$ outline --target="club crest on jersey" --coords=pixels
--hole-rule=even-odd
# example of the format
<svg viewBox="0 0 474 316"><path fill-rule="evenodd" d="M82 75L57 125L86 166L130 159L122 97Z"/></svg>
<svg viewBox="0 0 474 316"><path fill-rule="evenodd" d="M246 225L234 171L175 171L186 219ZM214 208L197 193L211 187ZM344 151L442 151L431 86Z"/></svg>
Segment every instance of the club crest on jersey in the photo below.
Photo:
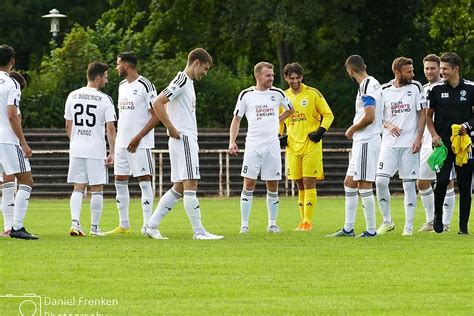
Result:
<svg viewBox="0 0 474 316"><path fill-rule="evenodd" d="M465 90L461 90L460 93L460 101L466 101L466 92Z"/></svg>
<svg viewBox="0 0 474 316"><path fill-rule="evenodd" d="M276 101L276 97L272 95L270 98L272 102Z"/></svg>
<svg viewBox="0 0 474 316"><path fill-rule="evenodd" d="M307 100L303 100L302 99L301 104L302 107L306 107L307 105Z"/></svg>
<svg viewBox="0 0 474 316"><path fill-rule="evenodd" d="M135 95L139 94L138 93L138 90L134 90L133 93Z"/></svg>
<svg viewBox="0 0 474 316"><path fill-rule="evenodd" d="M449 93L441 93L441 98L449 98Z"/></svg>
<svg viewBox="0 0 474 316"><path fill-rule="evenodd" d="M408 91L407 95L410 96L412 96L412 91Z"/></svg>

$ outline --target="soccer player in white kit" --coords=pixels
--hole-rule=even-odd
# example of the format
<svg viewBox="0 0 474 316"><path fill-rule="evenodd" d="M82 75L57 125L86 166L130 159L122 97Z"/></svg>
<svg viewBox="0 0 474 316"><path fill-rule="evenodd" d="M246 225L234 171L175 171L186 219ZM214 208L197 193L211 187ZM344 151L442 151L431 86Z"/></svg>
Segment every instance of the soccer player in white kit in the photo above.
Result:
<svg viewBox="0 0 474 316"><path fill-rule="evenodd" d="M15 62L15 52L13 48L7 45L0 45L0 174L13 175L16 177L19 187L14 202L12 226L9 235L12 238L29 239L38 239L38 237L27 232L23 225L24 218L27 210L33 184L31 169L28 158L32 156L32 151L25 139L21 125L21 120L19 114L18 116L21 96L20 85L13 79L9 75ZM6 184L13 184L14 191L14 182L8 182L3 185L4 189Z"/></svg>
<svg viewBox="0 0 474 316"><path fill-rule="evenodd" d="M267 191L266 201L268 213L268 232L277 233L281 231L277 224L277 219L279 207L278 192L278 182L282 176L281 151L278 136L280 123L292 114L294 110L289 100L281 89L273 87L274 76L273 65L267 62L258 62L253 69L257 84L244 90L239 94L234 113L234 117L230 126L229 151L230 155L237 155L238 148L236 142L242 116L246 116L248 124L244 156L241 175L244 179L240 202L241 210L241 224L240 233L249 233L249 220L252 204L253 194L259 173L261 180L266 181ZM285 111L279 115L280 106L284 107Z"/></svg>
<svg viewBox="0 0 474 316"><path fill-rule="evenodd" d="M152 213L154 195L150 177L154 172L154 163L151 151L154 146L154 128L159 122L153 110L152 105L157 95L155 87L148 79L138 74L137 69L137 56L131 52L123 52L118 55L116 69L119 75L125 79L121 81L119 87L118 106L119 112L117 138L115 146L114 169L117 207L119 214L119 226L105 234L130 234L129 210L130 198L128 184L129 175L137 176L141 192L141 203L143 215L143 222L141 233L145 236L145 226Z"/></svg>
<svg viewBox="0 0 474 316"><path fill-rule="evenodd" d="M358 91L355 104L355 116L352 124L345 133L346 137L353 140L351 156L344 183L345 197L345 223L343 228L327 237L355 237L354 227L358 203L358 195L360 195L363 207L366 224L366 229L357 237L376 237L375 200L372 185L376 178L377 164L381 143L383 108L380 86L378 80L367 74L365 62L360 55L350 55L345 64L348 76L358 84Z"/></svg>
<svg viewBox="0 0 474 316"><path fill-rule="evenodd" d="M197 180L200 179L198 151L198 137L196 115L196 96L194 88L194 80L200 80L206 75L212 64L212 58L207 51L201 48L196 48L189 53L185 70L179 73L158 96L153 105L154 110L161 121L168 130L169 139L168 143L171 167L171 181L175 185L162 196L154 213L148 222L146 229L146 235L154 239L168 239L162 236L158 228L161 221L173 208L181 196L183 196L184 207L194 232L193 239L204 240L215 240L224 238L224 236L215 235L206 231L201 221L201 212L198 200L196 196L197 186Z"/></svg>
<svg viewBox="0 0 474 316"><path fill-rule="evenodd" d="M64 115L67 134L70 140L69 167L67 182L75 184L70 199L71 223L70 236L86 236L80 223L80 216L84 194L87 184L89 184L91 193L90 207L91 215L91 225L90 236L104 236L99 227L99 223L103 207L103 184L107 183L108 174L106 168L113 166L115 138L115 126L116 116L112 98L106 94L100 91L108 83L108 65L100 62L93 62L88 65L87 72L87 86L73 91L69 95L66 102ZM110 149L107 156L104 130L107 129L107 137Z"/></svg>
<svg viewBox="0 0 474 316"><path fill-rule="evenodd" d="M2 189L2 198L0 198L0 210L3 214L4 224L4 230L0 233L0 237L10 237L11 228L13 224L14 207L15 193L15 175L6 175L4 172L0 177L0 185ZM15 71L11 71L9 75L13 79L18 83L21 91L28 85L25 79L20 73ZM19 108L17 112L21 120L21 116Z"/></svg>
<svg viewBox="0 0 474 316"><path fill-rule="evenodd" d="M417 184L421 198L422 203L425 209L426 221L418 231L433 231L434 211L434 194L432 186L432 182L436 180L436 173L429 166L427 162L429 157L433 151L432 146L432 137L425 125L425 129L422 146L420 152L420 172ZM424 96L427 97L429 91L433 85L443 81L440 78L440 57L434 54L428 54L423 60L424 73L428 83L423 86ZM451 219L453 214L455 203L454 181L450 180L443 205L443 231L449 231ZM451 174L453 179L455 172L454 167Z"/></svg>
<svg viewBox="0 0 474 316"><path fill-rule="evenodd" d="M382 86L382 100L384 107L384 126L381 149L378 162L378 170L376 176L376 186L378 203L383 216L383 222L377 230L378 236L394 230L395 226L391 217L389 183L397 170L403 183L405 214L406 220L402 236L411 236L413 232L413 223L416 204L416 190L415 183L419 173L419 157L426 119L425 109L426 105L421 84L413 79L414 75L413 59L402 57L397 57L391 67L396 78Z"/></svg>

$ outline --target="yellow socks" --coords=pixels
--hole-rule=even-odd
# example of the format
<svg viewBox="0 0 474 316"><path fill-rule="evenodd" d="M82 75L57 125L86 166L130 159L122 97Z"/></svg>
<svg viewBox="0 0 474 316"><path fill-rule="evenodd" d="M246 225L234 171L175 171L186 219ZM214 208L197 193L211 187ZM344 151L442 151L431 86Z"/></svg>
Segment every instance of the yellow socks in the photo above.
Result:
<svg viewBox="0 0 474 316"><path fill-rule="evenodd" d="M304 190L304 212L303 221L312 224L313 214L314 209L316 205L317 201L316 189L307 189L309 190Z"/></svg>
<svg viewBox="0 0 474 316"><path fill-rule="evenodd" d="M303 190L299 190L298 193L298 206L300 214L301 220L302 223L304 220L304 215L305 191Z"/></svg>

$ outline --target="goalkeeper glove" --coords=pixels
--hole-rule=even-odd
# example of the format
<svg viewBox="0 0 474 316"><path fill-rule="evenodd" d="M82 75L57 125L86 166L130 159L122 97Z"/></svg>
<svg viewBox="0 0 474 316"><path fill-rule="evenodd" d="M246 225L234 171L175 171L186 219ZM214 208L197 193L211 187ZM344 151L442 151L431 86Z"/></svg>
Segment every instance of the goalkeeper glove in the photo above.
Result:
<svg viewBox="0 0 474 316"><path fill-rule="evenodd" d="M309 139L314 142L317 143L320 141L321 141L323 135L326 131L327 130L323 127L319 127L317 131L310 132L308 135Z"/></svg>
<svg viewBox="0 0 474 316"><path fill-rule="evenodd" d="M288 135L280 136L279 134L279 137L280 147L284 147L288 146Z"/></svg>

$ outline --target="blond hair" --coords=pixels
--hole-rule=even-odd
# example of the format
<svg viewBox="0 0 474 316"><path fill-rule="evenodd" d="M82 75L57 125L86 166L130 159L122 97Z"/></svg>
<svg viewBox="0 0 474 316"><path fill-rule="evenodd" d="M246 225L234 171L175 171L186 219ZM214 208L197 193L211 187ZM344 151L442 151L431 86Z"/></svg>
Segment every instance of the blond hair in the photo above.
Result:
<svg viewBox="0 0 474 316"><path fill-rule="evenodd" d="M268 68L273 70L274 68L273 64L272 64L268 62L258 62L254 67L254 74L255 76L260 73L260 71L264 68Z"/></svg>

